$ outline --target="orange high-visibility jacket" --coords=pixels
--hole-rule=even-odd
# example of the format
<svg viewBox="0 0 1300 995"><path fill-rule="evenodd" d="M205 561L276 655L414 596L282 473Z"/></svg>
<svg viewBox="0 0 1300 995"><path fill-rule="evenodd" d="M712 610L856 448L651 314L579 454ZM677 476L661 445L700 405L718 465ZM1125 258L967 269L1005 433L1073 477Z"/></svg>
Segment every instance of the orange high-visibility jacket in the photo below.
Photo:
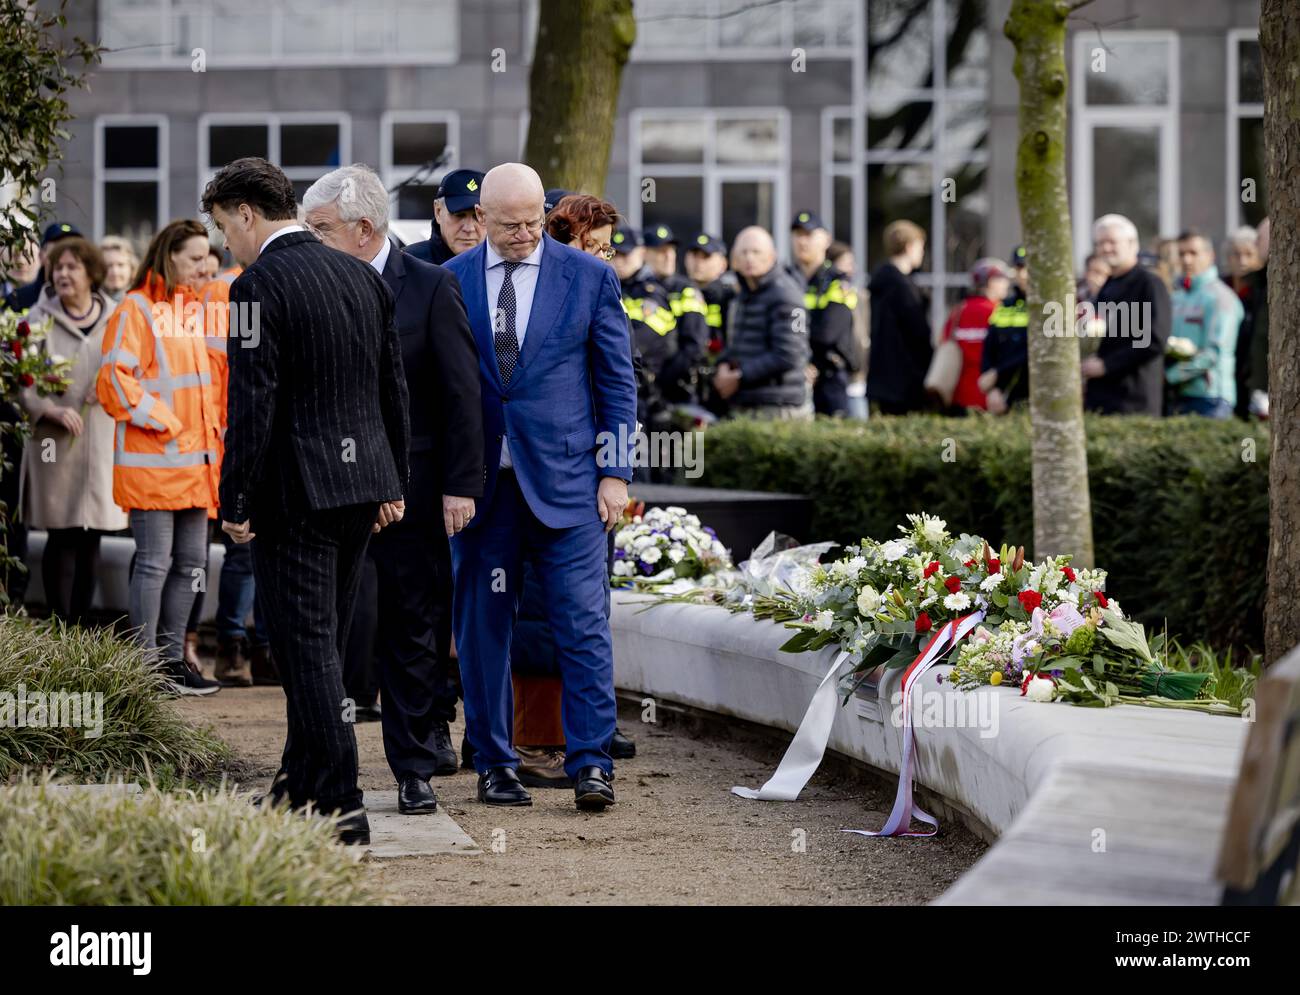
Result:
<svg viewBox="0 0 1300 995"><path fill-rule="evenodd" d="M219 274L202 288L202 297L205 326L204 332L213 384L219 406L219 422L223 438L227 425L227 393L228 381L227 340L229 332L229 305L230 287L242 272L242 268L237 266Z"/></svg>
<svg viewBox="0 0 1300 995"><path fill-rule="evenodd" d="M170 300L166 298L162 279L151 273L147 283L127 294L109 319L103 342L102 361L96 385L98 400L116 421L113 486L114 499L123 509L176 510L200 507L215 515L219 480L218 448L220 440L219 414L203 332L201 303L190 287L178 287Z"/></svg>

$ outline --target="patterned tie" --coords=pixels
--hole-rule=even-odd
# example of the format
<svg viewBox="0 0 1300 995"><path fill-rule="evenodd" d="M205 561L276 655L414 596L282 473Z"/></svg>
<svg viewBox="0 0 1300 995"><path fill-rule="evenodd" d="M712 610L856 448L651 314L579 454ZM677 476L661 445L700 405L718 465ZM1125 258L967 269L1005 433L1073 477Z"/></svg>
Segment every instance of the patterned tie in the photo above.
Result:
<svg viewBox="0 0 1300 995"><path fill-rule="evenodd" d="M513 261L506 261L502 264L505 272L494 315L494 342L502 385L508 385L519 355L519 348L516 330L516 296L512 278L514 270L523 264Z"/></svg>

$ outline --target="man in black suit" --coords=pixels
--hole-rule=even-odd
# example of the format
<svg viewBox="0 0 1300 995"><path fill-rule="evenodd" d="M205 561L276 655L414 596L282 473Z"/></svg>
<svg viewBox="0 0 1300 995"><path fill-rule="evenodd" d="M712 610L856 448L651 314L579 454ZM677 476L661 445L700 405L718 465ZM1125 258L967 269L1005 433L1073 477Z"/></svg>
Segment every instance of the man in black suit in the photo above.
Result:
<svg viewBox="0 0 1300 995"><path fill-rule="evenodd" d="M237 543L252 540L257 595L286 693L288 729L281 767L271 790L271 799L341 815L339 834L344 843L368 844L370 831L357 781L358 759L353 726L346 721L340 659L352 611L359 569L371 532L402 518L408 477L409 430L406 387L391 295L380 276L365 263L329 249L298 223L293 185L277 167L260 158L243 158L221 169L203 192L203 210L211 215L243 271L230 291L228 421L220 491L223 528Z"/></svg>
<svg viewBox="0 0 1300 995"><path fill-rule="evenodd" d="M456 255L473 248L484 239L484 230L475 209L479 201L480 186L484 177L484 172L471 169L460 169L449 173L442 179L434 205L434 216L429 239L406 246L405 252L423 261L441 265Z"/></svg>
<svg viewBox="0 0 1300 995"><path fill-rule="evenodd" d="M455 717L456 691L442 637L449 636L451 591L448 539L472 518L483 486L483 436L477 348L466 316L457 279L447 269L407 256L388 240L389 195L376 173L364 165L351 165L327 173L304 193L307 226L327 245L370 264L393 292L410 405L411 441L411 478L404 519L375 538L366 557L374 566L377 593L377 652L385 752L398 786L399 812L433 812L437 802L428 780L435 774L456 773L457 763L448 724Z"/></svg>

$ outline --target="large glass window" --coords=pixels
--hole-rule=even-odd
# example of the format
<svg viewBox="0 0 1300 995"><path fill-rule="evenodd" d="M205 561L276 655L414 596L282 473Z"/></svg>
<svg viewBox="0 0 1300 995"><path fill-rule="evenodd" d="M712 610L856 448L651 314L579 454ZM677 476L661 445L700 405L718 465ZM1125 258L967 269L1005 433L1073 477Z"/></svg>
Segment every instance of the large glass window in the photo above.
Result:
<svg viewBox="0 0 1300 995"><path fill-rule="evenodd" d="M243 114L235 115L205 115L199 120L200 160L199 190L223 166L238 158L252 156L265 158L281 167L292 182L299 201L311 184L326 172L350 161L350 137L349 120L346 115L327 113L305 113L274 115Z"/></svg>
<svg viewBox="0 0 1300 995"><path fill-rule="evenodd" d="M447 172L456 168L453 152L457 146L458 117L451 112L390 112L384 116L382 126L381 174L387 187L393 191L393 217L401 219L428 219L433 217L433 203L441 177Z"/></svg>
<svg viewBox="0 0 1300 995"><path fill-rule="evenodd" d="M142 249L164 221L167 213L167 122L164 116L114 116L103 116L96 120L95 161L96 192L95 199L95 236L97 240L107 235L119 235L130 240Z"/></svg>
<svg viewBox="0 0 1300 995"><path fill-rule="evenodd" d="M459 53L458 0L245 0L99 0L100 39L107 49L106 66L189 66L195 49L203 50L208 67L291 64L402 63L446 64L455 62Z"/></svg>
<svg viewBox="0 0 1300 995"><path fill-rule="evenodd" d="M632 143L628 216L635 225L669 224L683 240L703 229L730 242L741 228L757 223L774 232L783 251L788 146L785 110L747 109L732 111L640 110L631 115Z"/></svg>
<svg viewBox="0 0 1300 995"><path fill-rule="evenodd" d="M764 57L790 59L792 48L802 48L810 54L852 56L854 13L862 0L731 0L636 0L637 36L632 57L644 59L714 59L731 55L747 58Z"/></svg>
<svg viewBox="0 0 1300 995"><path fill-rule="evenodd" d="M1082 31L1074 35L1073 228L1077 264L1091 251L1091 222L1103 214L1116 213L1129 217L1137 227L1142 245L1151 246L1158 237L1175 235L1178 228L1178 46L1175 32L1107 31L1103 46L1093 31Z"/></svg>
<svg viewBox="0 0 1300 995"><path fill-rule="evenodd" d="M1229 230L1244 224L1257 225L1268 215L1268 162L1265 150L1263 122L1263 79L1261 55L1256 30L1228 32L1227 157L1228 192L1225 218Z"/></svg>

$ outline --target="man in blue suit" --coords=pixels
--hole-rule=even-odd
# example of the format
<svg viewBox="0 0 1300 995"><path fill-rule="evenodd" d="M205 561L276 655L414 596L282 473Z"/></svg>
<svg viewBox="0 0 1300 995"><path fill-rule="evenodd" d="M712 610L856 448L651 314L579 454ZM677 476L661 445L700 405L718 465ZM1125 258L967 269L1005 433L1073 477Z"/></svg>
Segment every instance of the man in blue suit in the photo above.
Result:
<svg viewBox="0 0 1300 995"><path fill-rule="evenodd" d="M467 735L474 749L480 801L494 805L531 805L515 771L519 761L512 744L513 700L509 669L511 634L521 595L524 561L530 562L543 585L563 683L566 765L579 809L601 809L613 803L612 762L606 750L615 730L612 648L607 616L607 532L616 526L626 506L636 405L629 331L617 278L604 262L543 235L544 189L535 171L512 162L494 168L484 177L478 211L486 231L485 242L446 263L461 283L466 311L478 346L485 443L484 493L468 526L451 539L455 585L453 621L461 668Z"/></svg>

